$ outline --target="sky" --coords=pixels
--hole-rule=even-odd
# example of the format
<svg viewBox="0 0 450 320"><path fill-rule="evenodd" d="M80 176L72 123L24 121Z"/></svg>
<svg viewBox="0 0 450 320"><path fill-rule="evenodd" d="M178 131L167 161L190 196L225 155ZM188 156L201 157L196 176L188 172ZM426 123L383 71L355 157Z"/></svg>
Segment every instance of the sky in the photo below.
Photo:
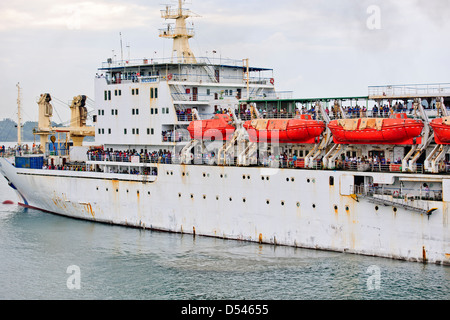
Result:
<svg viewBox="0 0 450 320"><path fill-rule="evenodd" d="M190 0L184 5L199 16L190 19L197 35L189 42L196 56L210 56L213 51L222 57L239 60L248 58L252 66L274 69L276 91L293 91L293 98L360 96L368 95L368 86L398 84L450 83L450 5L446 0L228 0ZM0 0L0 94L0 119L7 118L17 119L17 86L20 82L23 121L37 121L37 99L41 93L50 93L53 98L54 120L63 122L69 119L70 114L68 105L75 96L83 94L94 100L94 77L102 63L114 55L120 57L120 37L122 37L124 59L133 59L170 57L172 42L158 37L159 31L166 23L159 12L168 4L176 6L177 2L168 0L164 2L149 0L93 0L89 1L61 0ZM87 106L94 107L94 101Z"/></svg>

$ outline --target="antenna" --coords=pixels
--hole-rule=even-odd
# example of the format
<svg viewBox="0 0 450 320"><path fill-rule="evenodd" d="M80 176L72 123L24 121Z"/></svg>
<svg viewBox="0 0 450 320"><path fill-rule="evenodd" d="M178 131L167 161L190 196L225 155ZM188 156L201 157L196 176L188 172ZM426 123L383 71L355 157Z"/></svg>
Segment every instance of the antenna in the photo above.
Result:
<svg viewBox="0 0 450 320"><path fill-rule="evenodd" d="M121 32L119 33L120 39L121 54L121 60L123 63L123 50L122 41L122 37Z"/></svg>
<svg viewBox="0 0 450 320"><path fill-rule="evenodd" d="M18 89L18 96L17 100L18 110L18 122L17 126L18 130L18 143L19 147L22 143L21 130L22 127L21 122L22 122L21 115L21 90L20 85L18 82L16 86Z"/></svg>

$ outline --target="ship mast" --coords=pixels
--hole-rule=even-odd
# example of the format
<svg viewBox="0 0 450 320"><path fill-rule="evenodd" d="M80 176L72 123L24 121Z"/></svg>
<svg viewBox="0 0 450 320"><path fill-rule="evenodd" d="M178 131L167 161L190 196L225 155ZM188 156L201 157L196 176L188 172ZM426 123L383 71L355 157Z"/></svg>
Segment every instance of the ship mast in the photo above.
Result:
<svg viewBox="0 0 450 320"><path fill-rule="evenodd" d="M178 63L196 63L195 57L189 45L189 39L195 36L193 28L186 28L186 19L193 16L198 16L190 11L189 9L183 9L183 0L178 0L179 5L177 9L172 9L168 4L165 10L161 10L162 19L175 19L175 29L172 24L168 24L167 29L160 29L160 37L173 39L172 62L174 62L174 57L176 57Z"/></svg>
<svg viewBox="0 0 450 320"><path fill-rule="evenodd" d="M17 103L18 107L18 122L17 127L18 145L20 146L22 143L22 129L21 106L21 89L19 83L17 83L18 93Z"/></svg>

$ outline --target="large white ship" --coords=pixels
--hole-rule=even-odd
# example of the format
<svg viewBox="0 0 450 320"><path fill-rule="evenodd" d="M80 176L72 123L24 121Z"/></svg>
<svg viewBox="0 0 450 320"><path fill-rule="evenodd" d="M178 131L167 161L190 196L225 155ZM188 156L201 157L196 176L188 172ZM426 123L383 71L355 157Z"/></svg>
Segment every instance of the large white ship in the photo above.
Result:
<svg viewBox="0 0 450 320"><path fill-rule="evenodd" d="M450 186L448 145L450 141L450 122L445 105L450 97L450 84L369 87L368 96L307 99L294 99L291 92L276 92L272 69L250 67L248 59L234 60L197 58L188 46L194 31L186 26L186 20L194 13L183 8L181 0L177 8L166 7L161 13L162 18L176 21L160 31L160 37L173 39L173 51L170 59L121 61L110 59L100 67L95 78L95 99L94 126L87 126L86 96L74 97L70 127L56 128L51 126L52 108L50 94L42 94L39 100L39 126L35 132L40 138L40 151L29 155L17 154L15 158L0 157L0 171L20 196L22 205L65 216L98 222L173 232L375 256L450 265ZM83 146L83 137L95 135L95 146Z"/></svg>

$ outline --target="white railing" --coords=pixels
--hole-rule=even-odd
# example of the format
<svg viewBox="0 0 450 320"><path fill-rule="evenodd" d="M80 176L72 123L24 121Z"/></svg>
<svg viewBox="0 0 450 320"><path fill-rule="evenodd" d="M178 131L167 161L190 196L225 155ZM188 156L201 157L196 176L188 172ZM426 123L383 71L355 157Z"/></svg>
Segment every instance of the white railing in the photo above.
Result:
<svg viewBox="0 0 450 320"><path fill-rule="evenodd" d="M437 84L422 84L400 85L371 86L369 88L369 96L427 96L431 95L442 96L446 96L450 95L450 83L441 83Z"/></svg>

